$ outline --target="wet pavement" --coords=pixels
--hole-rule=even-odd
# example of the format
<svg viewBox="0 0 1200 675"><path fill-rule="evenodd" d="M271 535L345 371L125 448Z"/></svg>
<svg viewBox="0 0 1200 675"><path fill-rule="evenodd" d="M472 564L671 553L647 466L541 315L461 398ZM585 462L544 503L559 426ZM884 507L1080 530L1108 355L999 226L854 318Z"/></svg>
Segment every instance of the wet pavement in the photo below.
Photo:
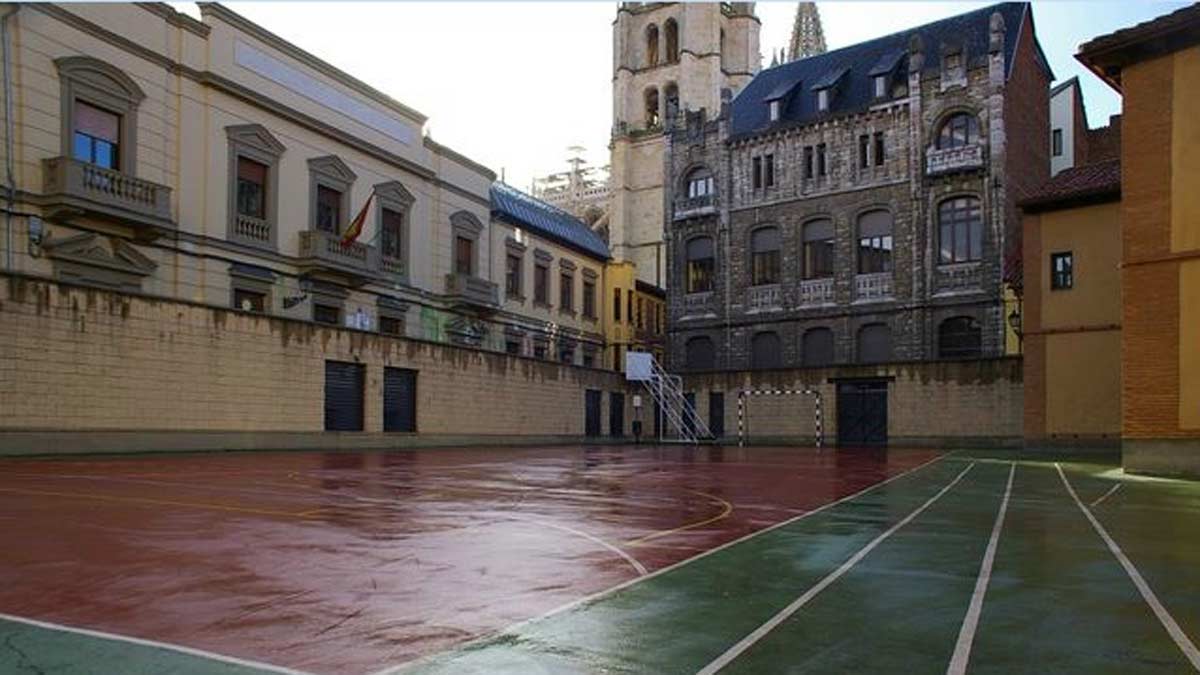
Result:
<svg viewBox="0 0 1200 675"><path fill-rule="evenodd" d="M931 461L938 453L917 451L814 451L803 448L572 447L408 450L395 452L273 453L0 460L0 521L10 544L0 550L0 613L161 642L318 673L365 673L449 649L816 509ZM584 633L608 647L597 652L609 664L614 647L661 654L655 666L679 669L658 628L643 628L643 619L662 614L671 634L708 620L718 604L776 592L753 587L776 577L793 563L775 559L782 567L744 564L759 558L754 539L703 559L726 562L725 551L740 551L728 578L743 578L743 586L731 589L707 577L697 589L673 570L630 588L633 599L666 588L679 599L721 588L706 611L673 612L674 601L630 608L637 621L592 619ZM842 550L821 540L806 543L815 570ZM5 639L54 642L35 627L0 627ZM206 671L177 665L178 672L242 672L228 663ZM620 637L626 628L655 638L652 645ZM0 651L0 667L23 662L15 650ZM92 644L86 654L134 653ZM591 670L600 663L564 662L566 670ZM556 614L538 626L578 614L578 609ZM839 525L852 531L875 521L851 521ZM164 672L150 660L144 672Z"/></svg>

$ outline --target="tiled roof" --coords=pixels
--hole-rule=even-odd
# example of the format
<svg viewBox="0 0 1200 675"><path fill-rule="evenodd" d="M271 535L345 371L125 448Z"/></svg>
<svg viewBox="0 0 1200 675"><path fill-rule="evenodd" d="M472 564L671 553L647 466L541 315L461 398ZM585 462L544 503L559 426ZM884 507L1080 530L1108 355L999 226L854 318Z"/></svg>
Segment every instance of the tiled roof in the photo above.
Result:
<svg viewBox="0 0 1200 675"><path fill-rule="evenodd" d="M1117 91L1121 91L1121 71L1128 65L1169 53L1200 43L1200 2L1160 17L1098 37L1080 46L1076 58Z"/></svg>
<svg viewBox="0 0 1200 675"><path fill-rule="evenodd" d="M1126 46L1131 43L1158 37L1165 33L1191 28L1200 23L1200 2L1127 28L1120 29L1110 34L1099 36L1080 46L1079 52L1097 52ZM1193 43L1196 37L1193 33Z"/></svg>
<svg viewBox="0 0 1200 675"><path fill-rule="evenodd" d="M584 223L569 213L526 194L502 182L494 182L490 189L491 211L493 216L535 232L559 243L604 260L611 258L608 247L603 240Z"/></svg>
<svg viewBox="0 0 1200 675"><path fill-rule="evenodd" d="M942 45L962 45L971 67L987 61L990 36L990 16L998 11L1005 20L1005 61L1010 69L1022 22L1027 17L1032 18L1026 2L994 5L911 29L796 61L762 71L737 95L732 104L732 134L735 138L765 131L772 126L805 124L830 115L839 115L862 111L875 103L871 73L894 65L902 74L907 70L909 43L913 35L920 35L924 46L925 72L939 72ZM809 88L821 86L843 70L848 70L839 82L828 113L818 113L816 97ZM798 86L797 95L787 98L778 123L770 123L767 101ZM1042 63L1047 63L1037 47Z"/></svg>
<svg viewBox="0 0 1200 675"><path fill-rule="evenodd" d="M1109 198L1119 198L1121 183L1121 171L1119 158L1106 161L1082 165L1064 170L1045 183L1031 195L1020 202L1020 206L1026 211L1033 212L1048 210L1056 207L1105 200Z"/></svg>

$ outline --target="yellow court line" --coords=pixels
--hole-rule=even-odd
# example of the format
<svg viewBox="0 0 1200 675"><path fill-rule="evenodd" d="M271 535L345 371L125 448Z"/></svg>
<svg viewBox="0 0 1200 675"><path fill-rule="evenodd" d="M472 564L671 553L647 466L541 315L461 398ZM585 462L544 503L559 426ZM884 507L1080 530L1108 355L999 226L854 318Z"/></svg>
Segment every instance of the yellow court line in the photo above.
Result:
<svg viewBox="0 0 1200 675"><path fill-rule="evenodd" d="M143 504L159 506L177 506L221 511L300 518L310 517L321 509L316 509L300 512L290 512L215 504L196 503L136 497L121 497L106 495L101 495L7 488L0 488L0 492L38 496L47 496L96 500L122 503Z"/></svg>
<svg viewBox="0 0 1200 675"><path fill-rule="evenodd" d="M733 505L725 499L709 494L693 490L688 491L702 496L722 505L724 509L718 515L702 520L667 530L659 531L636 539L625 541L624 546L638 546L653 540L713 523L727 517L733 510Z"/></svg>

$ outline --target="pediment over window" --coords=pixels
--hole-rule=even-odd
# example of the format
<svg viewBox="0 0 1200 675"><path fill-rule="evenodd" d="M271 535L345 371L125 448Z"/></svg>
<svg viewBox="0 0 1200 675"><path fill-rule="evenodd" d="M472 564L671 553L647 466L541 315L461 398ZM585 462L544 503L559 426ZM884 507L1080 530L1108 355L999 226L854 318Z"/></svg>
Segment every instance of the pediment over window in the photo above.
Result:
<svg viewBox="0 0 1200 675"><path fill-rule="evenodd" d="M453 228L478 235L484 228L482 222L473 214L464 210L460 210L450 216L450 221Z"/></svg>
<svg viewBox="0 0 1200 675"><path fill-rule="evenodd" d="M344 161L333 155L325 156L314 158L308 160L310 171L320 174L336 181L348 184L353 183L357 176Z"/></svg>
<svg viewBox="0 0 1200 675"><path fill-rule="evenodd" d="M228 136L231 140L250 147L272 156L279 156L286 150L285 146L260 124L227 125L226 130Z"/></svg>
<svg viewBox="0 0 1200 675"><path fill-rule="evenodd" d="M375 193L379 199L398 203L405 206L410 206L415 202L415 198L399 181L388 181L390 182L381 183L374 186Z"/></svg>
<svg viewBox="0 0 1200 675"><path fill-rule="evenodd" d="M156 270L157 264L126 241L119 239L109 239L106 246L105 238L93 233L85 233L55 240L48 240L41 246L50 260L68 262L142 276L148 276Z"/></svg>
<svg viewBox="0 0 1200 675"><path fill-rule="evenodd" d="M114 66L94 58L85 56L72 56L56 59L54 63L61 78L90 86L114 96L118 96L135 105L145 98L145 94L132 78Z"/></svg>

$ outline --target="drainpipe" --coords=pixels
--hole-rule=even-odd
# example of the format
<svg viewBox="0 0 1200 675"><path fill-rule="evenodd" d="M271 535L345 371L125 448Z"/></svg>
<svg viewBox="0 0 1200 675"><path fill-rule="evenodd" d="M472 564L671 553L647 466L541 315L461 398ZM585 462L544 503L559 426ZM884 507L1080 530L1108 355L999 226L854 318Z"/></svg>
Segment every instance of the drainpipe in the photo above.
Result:
<svg viewBox="0 0 1200 675"><path fill-rule="evenodd" d="M15 190L13 144L13 135L14 131L11 74L11 55L9 29L9 18L19 10L19 4L12 4L0 16L0 45L2 45L3 71L3 88L5 100L5 114L6 188L7 206L5 214L5 271L12 271L14 266L13 255L12 216L15 203Z"/></svg>

